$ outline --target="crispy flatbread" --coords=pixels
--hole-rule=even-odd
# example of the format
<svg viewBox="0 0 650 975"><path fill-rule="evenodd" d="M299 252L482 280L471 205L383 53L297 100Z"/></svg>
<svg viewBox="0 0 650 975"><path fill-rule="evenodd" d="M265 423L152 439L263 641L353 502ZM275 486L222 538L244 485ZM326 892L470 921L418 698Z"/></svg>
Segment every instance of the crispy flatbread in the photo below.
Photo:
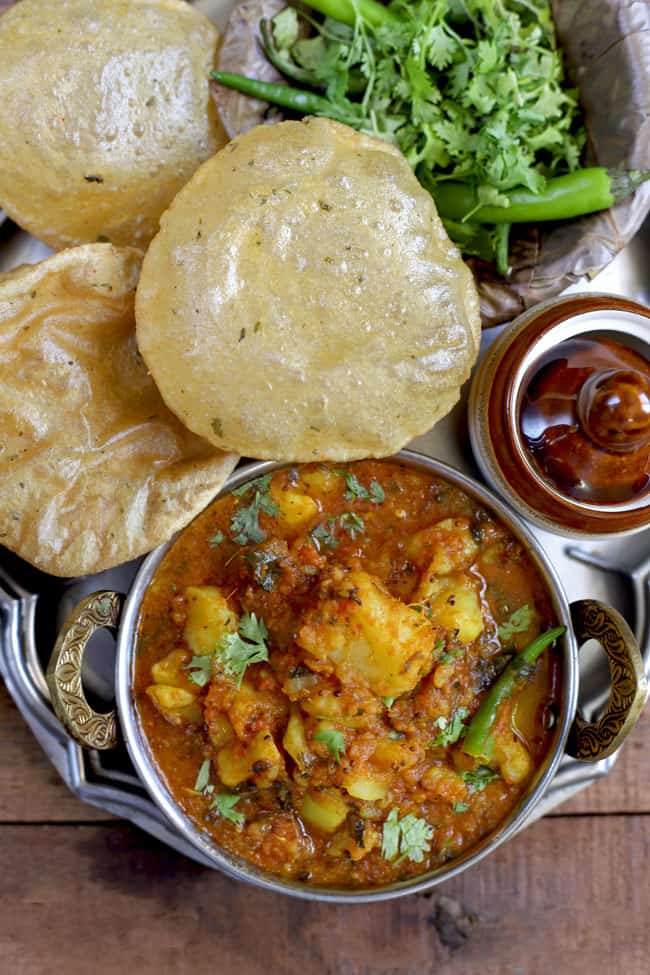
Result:
<svg viewBox="0 0 650 975"><path fill-rule="evenodd" d="M115 244L145 247L157 230L160 215L197 167L227 141L209 92L209 73L214 66L220 36L206 17L181 0L23 0L0 16L0 205L15 222L55 249L105 238Z"/></svg>
<svg viewBox="0 0 650 975"><path fill-rule="evenodd" d="M0 543L39 568L55 575L70 576L97 572L139 556L171 537L214 497L235 465L238 457L216 451L210 444L187 431L165 407L136 350L134 323L134 295L142 258L139 251L97 244L67 250L34 266L26 266L0 277Z"/></svg>
<svg viewBox="0 0 650 975"><path fill-rule="evenodd" d="M136 301L138 346L168 406L188 427L217 446L257 457L297 461L389 455L429 428L452 408L477 356L480 330L477 294L469 271L445 233L430 196L422 189L404 157L392 146L329 120L313 119L251 129L202 166L172 203L145 258Z"/></svg>

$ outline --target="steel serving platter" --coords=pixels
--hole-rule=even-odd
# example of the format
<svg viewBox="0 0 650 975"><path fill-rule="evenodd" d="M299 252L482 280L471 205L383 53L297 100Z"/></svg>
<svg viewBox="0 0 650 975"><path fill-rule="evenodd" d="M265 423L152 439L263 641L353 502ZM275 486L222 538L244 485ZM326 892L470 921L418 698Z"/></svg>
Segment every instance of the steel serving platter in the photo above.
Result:
<svg viewBox="0 0 650 975"><path fill-rule="evenodd" d="M100 589L128 592L141 560L95 575L65 580L42 574L0 547L0 672L21 714L62 779L79 799L131 822L178 851L207 866L213 865L177 832L150 798L138 777L123 744L113 751L84 751L67 734L52 710L44 673L59 629L74 606L86 595ZM650 676L650 529L626 539L573 543L528 524L561 578L569 602L590 596L618 608L635 632ZM572 287L567 293L594 290L622 295L650 305L650 220L637 236L592 283ZM430 432L412 442L415 450L443 461L482 482L471 454L467 423L467 387L458 406ZM84 658L84 686L90 703L99 710L108 710L114 705L115 669L114 642L106 629L95 635ZM609 772L617 758L617 753L599 763L585 764L565 756L535 813L536 819ZM595 645L587 645L580 654L580 708L586 720L593 720L605 705L609 691L609 678L604 653ZM0 212L0 272L40 260L50 253L45 246L17 228ZM222 28L232 5L231 0L198 0L197 4ZM484 332L481 355L502 330L498 328Z"/></svg>
<svg viewBox="0 0 650 975"><path fill-rule="evenodd" d="M0 670L15 703L43 749L69 788L83 801L128 820L184 854L207 865L201 853L176 832L150 798L132 766L125 745L109 752L85 751L70 739L51 709L44 673L59 629L80 598L101 588L127 592L141 560L92 576L62 581L38 571L0 548ZM630 538L576 543L529 525L561 578L569 601L587 597L599 599L619 609L635 631L650 675L650 529ZM650 257L650 221L630 244L595 281L576 291L596 290L625 295L650 305L650 280L644 276ZM451 414L412 444L415 449L455 466L463 473L482 480L471 455L467 427L466 394ZM109 710L114 700L114 647L110 634L103 630L95 636L84 661L84 685L90 701L100 710ZM591 766L565 756L534 816L541 816L609 772L617 758L616 754ZM604 656L596 645L585 647L581 654L580 708L587 720L593 720L606 702L610 685ZM6 221L0 228L0 271L42 259L49 251L41 244ZM493 328L483 334L482 354L501 331Z"/></svg>

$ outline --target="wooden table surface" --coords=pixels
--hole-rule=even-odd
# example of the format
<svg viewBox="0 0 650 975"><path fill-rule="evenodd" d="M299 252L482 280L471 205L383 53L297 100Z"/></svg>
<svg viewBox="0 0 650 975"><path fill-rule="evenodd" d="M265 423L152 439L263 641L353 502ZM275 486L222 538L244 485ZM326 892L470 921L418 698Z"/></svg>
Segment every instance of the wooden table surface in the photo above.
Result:
<svg viewBox="0 0 650 975"><path fill-rule="evenodd" d="M4 688L0 686L0 971L17 975L103 975L126 963L139 975L431 975L592 975L612 969L625 975L646 975L650 970L647 933L650 893L646 864L650 856L650 767L646 751L650 738L650 709L646 711L611 775L515 838L475 867L432 892L375 905L343 906L305 903L235 883L176 854L137 829L79 802L64 786L28 730Z"/></svg>

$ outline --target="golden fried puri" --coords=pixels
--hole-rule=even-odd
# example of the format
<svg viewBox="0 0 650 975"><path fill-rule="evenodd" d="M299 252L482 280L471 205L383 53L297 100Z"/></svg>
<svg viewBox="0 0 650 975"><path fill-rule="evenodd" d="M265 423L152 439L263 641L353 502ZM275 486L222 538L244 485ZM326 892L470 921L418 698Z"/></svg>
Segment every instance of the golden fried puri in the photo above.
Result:
<svg viewBox="0 0 650 975"><path fill-rule="evenodd" d="M34 266L25 266L0 277L0 543L46 572L68 576L97 572L143 554L168 538L192 519L217 493L237 461L186 430L165 407L136 350L134 322L134 295L142 258L138 250L95 244L67 250Z"/></svg>
<svg viewBox="0 0 650 975"><path fill-rule="evenodd" d="M162 217L160 230L145 258L136 301L138 346L168 406L191 429L217 446L261 458L301 461L390 455L437 421L453 407L478 353L480 327L477 297L471 274L445 233L429 194L422 189L402 153L390 145L323 118L257 127L235 140L200 168Z"/></svg>
<svg viewBox="0 0 650 975"><path fill-rule="evenodd" d="M209 73L215 62L220 35L208 19L182 0L22 0L0 17L0 206L21 226L55 249L105 238L115 244L145 247L157 230L160 215L198 166L226 142L226 137L209 93Z"/></svg>

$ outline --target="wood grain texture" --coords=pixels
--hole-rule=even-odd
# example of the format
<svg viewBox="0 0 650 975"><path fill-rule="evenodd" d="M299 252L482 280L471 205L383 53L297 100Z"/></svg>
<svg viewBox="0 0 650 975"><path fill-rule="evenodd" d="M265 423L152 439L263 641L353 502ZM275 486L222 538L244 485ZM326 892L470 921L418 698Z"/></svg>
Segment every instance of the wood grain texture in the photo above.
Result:
<svg viewBox="0 0 650 975"><path fill-rule="evenodd" d="M45 755L15 706L2 682L0 680L0 822L79 821L105 821L111 818L109 814L82 803L68 790ZM0 846L3 835L0 831Z"/></svg>
<svg viewBox="0 0 650 975"><path fill-rule="evenodd" d="M0 943L4 971L30 975L75 975L113 971L122 959L141 975L184 975L188 972L247 975L424 975L465 975L474 971L486 975L547 975L551 972L593 975L609 960L626 975L646 975L648 968L645 923L650 907L650 889L642 869L650 853L650 816L543 820L468 873L426 896L411 896L395 902L353 907L305 903L248 888L197 866L126 826L2 827L4 907Z"/></svg>

